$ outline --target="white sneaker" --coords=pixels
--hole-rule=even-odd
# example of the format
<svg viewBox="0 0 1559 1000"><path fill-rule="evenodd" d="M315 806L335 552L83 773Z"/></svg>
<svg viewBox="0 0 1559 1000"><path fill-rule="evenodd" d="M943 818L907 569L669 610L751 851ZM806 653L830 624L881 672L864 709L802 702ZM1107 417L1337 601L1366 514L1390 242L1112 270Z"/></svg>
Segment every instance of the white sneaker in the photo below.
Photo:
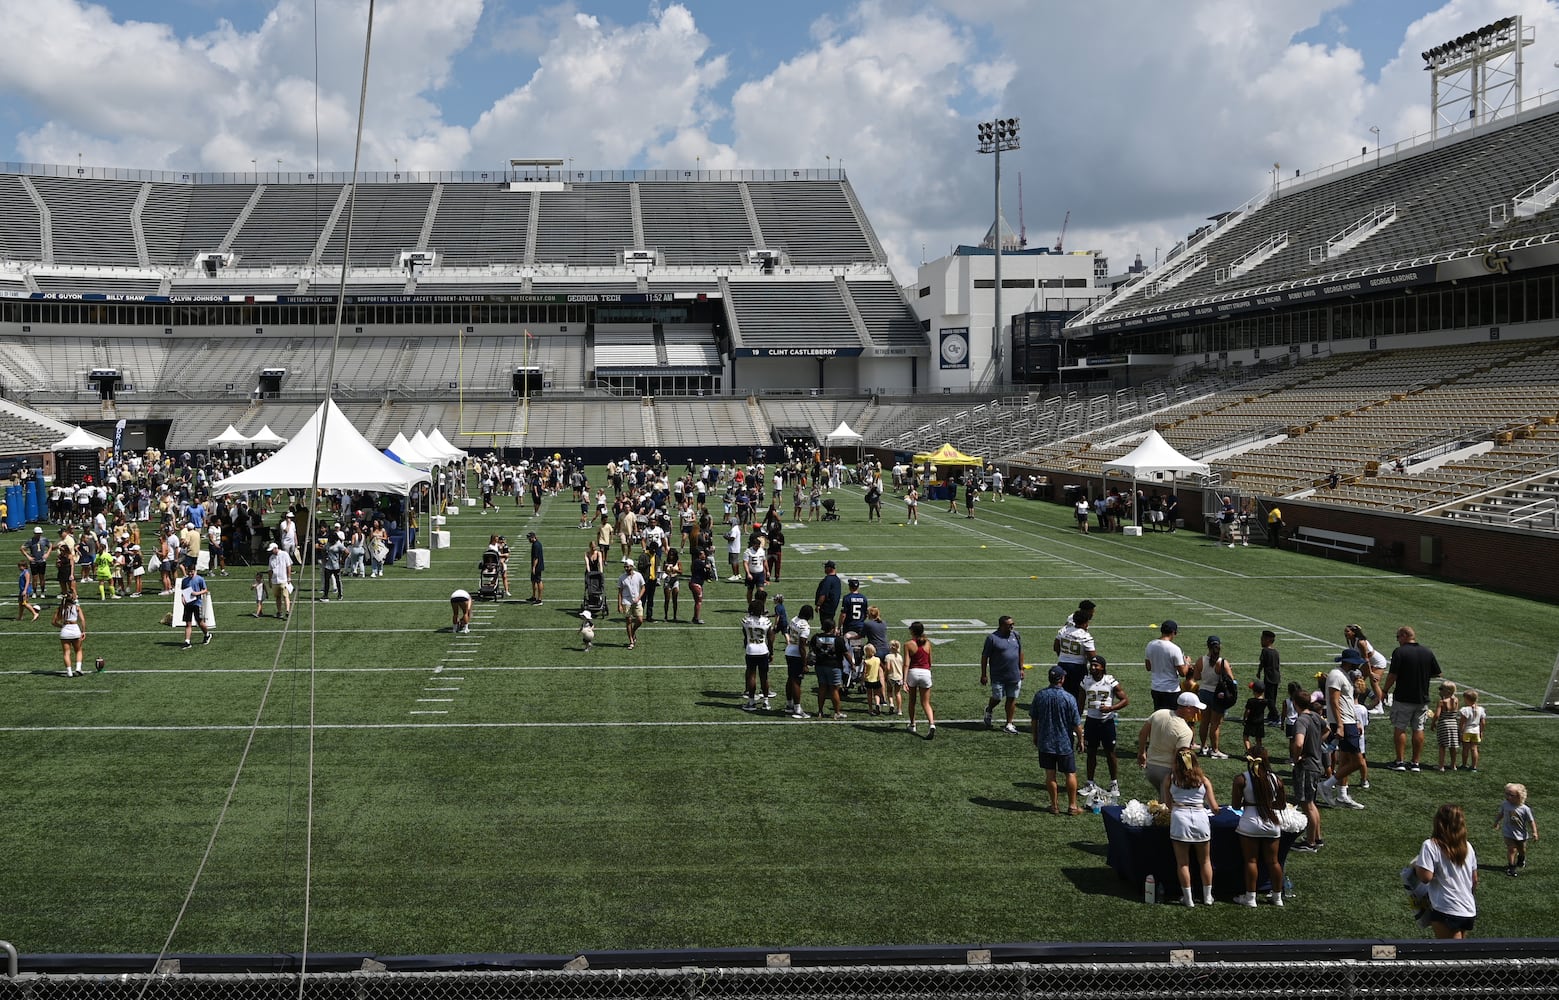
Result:
<svg viewBox="0 0 1559 1000"><path fill-rule="evenodd" d="M799 706L791 713L791 717L797 719L809 719L810 715L803 710Z"/></svg>
<svg viewBox="0 0 1559 1000"><path fill-rule="evenodd" d="M1097 791L1098 787L1094 781L1090 780L1080 790L1080 795L1085 795Z"/></svg>
<svg viewBox="0 0 1559 1000"><path fill-rule="evenodd" d="M1230 758L1228 754L1216 749L1215 749L1208 752L1208 757L1215 759L1225 760Z"/></svg>
<svg viewBox="0 0 1559 1000"><path fill-rule="evenodd" d="M769 699L765 698L762 702L762 706L763 710L767 711L771 709L771 704Z"/></svg>
<svg viewBox="0 0 1559 1000"><path fill-rule="evenodd" d="M1111 796L1118 796L1120 793L1118 781L1111 781L1108 791Z"/></svg>
<svg viewBox="0 0 1559 1000"><path fill-rule="evenodd" d="M1284 898L1281 892L1274 892L1269 895L1269 901L1272 905L1280 908L1284 906Z"/></svg>
<svg viewBox="0 0 1559 1000"><path fill-rule="evenodd" d="M1327 804L1333 806L1338 805L1339 795L1335 778L1327 778L1319 785L1318 790L1319 797Z"/></svg>
<svg viewBox="0 0 1559 1000"><path fill-rule="evenodd" d="M1359 803L1349 795L1345 787L1336 797L1336 804L1346 808L1357 810L1362 810L1366 808L1363 804Z"/></svg>
<svg viewBox="0 0 1559 1000"><path fill-rule="evenodd" d="M1378 704L1369 710L1369 714L1372 716L1382 716L1386 714L1384 706L1382 704Z"/></svg>
<svg viewBox="0 0 1559 1000"><path fill-rule="evenodd" d="M1236 905L1255 908L1257 904L1255 893L1245 893L1236 897L1235 901Z"/></svg>
<svg viewBox="0 0 1559 1000"><path fill-rule="evenodd" d="M750 712L755 711L757 707L755 701L748 699L741 706L742 710Z"/></svg>
<svg viewBox="0 0 1559 1000"><path fill-rule="evenodd" d="M1020 731L1013 723L1009 723L1003 726L1003 732L1009 734L1016 734Z"/></svg>

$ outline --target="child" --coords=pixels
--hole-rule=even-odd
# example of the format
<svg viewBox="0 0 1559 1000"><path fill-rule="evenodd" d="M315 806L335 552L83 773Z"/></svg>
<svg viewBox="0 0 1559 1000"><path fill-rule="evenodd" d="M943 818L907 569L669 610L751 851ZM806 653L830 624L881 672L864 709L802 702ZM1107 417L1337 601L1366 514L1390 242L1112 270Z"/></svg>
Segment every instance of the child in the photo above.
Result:
<svg viewBox="0 0 1559 1000"><path fill-rule="evenodd" d="M1301 701L1307 701L1307 697L1304 693L1302 686L1296 681L1290 681L1287 685L1287 696L1283 704L1283 711L1282 715L1285 735L1287 745L1291 745L1297 730L1298 712ZM1296 763L1290 753L1287 760L1289 764Z"/></svg>
<svg viewBox="0 0 1559 1000"><path fill-rule="evenodd" d="M33 585L30 569L30 562L25 559L18 562L18 584L19 592L17 621L22 620L24 612L31 612L31 620L36 621L40 615L39 609L30 603L29 598Z"/></svg>
<svg viewBox="0 0 1559 1000"><path fill-rule="evenodd" d="M1460 749L1460 729L1459 702L1455 682L1445 681L1439 687L1439 699L1434 712L1435 724L1439 750L1437 771L1442 772L1447 770L1446 764L1447 750L1450 754L1451 767L1454 771L1457 754Z"/></svg>
<svg viewBox="0 0 1559 1000"><path fill-rule="evenodd" d="M114 599L120 599L129 592L127 582L127 558L122 547L115 547L112 566L112 592Z"/></svg>
<svg viewBox="0 0 1559 1000"><path fill-rule="evenodd" d="M1508 783L1504 789L1504 799L1498 811L1494 828L1501 831L1507 849L1507 860L1506 875L1516 878L1519 869L1526 867L1525 846L1528 841L1535 842L1538 838L1538 830L1532 810L1526 803L1527 795L1526 787L1519 783Z"/></svg>
<svg viewBox="0 0 1559 1000"><path fill-rule="evenodd" d="M1369 790L1367 754L1367 731L1370 717L1373 711L1367 704L1366 693L1369 689L1369 682L1364 674L1354 679L1354 702L1356 723L1359 727L1359 767L1360 783L1358 787L1363 790Z"/></svg>
<svg viewBox="0 0 1559 1000"><path fill-rule="evenodd" d="M884 700L884 688L881 659L876 655L875 645L868 643L864 646L862 663L863 671L863 685L867 694L869 711L873 715L881 715L881 706Z"/></svg>
<svg viewBox="0 0 1559 1000"><path fill-rule="evenodd" d="M252 590L256 600L256 606L250 617L257 618L264 617L265 604L267 593L266 573L262 571L255 574Z"/></svg>
<svg viewBox="0 0 1559 1000"><path fill-rule="evenodd" d="M1251 681L1248 686L1249 692L1243 717L1243 737L1244 747L1247 755L1263 745L1267 705L1264 685L1259 681Z"/></svg>
<svg viewBox="0 0 1559 1000"><path fill-rule="evenodd" d="M100 545L96 551L93 560L93 573L99 594L100 600L108 600L112 589L113 571L113 557L105 545Z"/></svg>
<svg viewBox="0 0 1559 1000"><path fill-rule="evenodd" d="M582 622L579 633L583 643L584 651L592 651L595 635L595 629L592 612L588 610L581 610L580 615Z"/></svg>
<svg viewBox="0 0 1559 1000"><path fill-rule="evenodd" d="M899 714L902 710L904 671L904 663L901 653L901 645L897 639L889 640L889 651L884 663L884 669L886 685L886 698L888 714Z"/></svg>
<svg viewBox="0 0 1559 1000"><path fill-rule="evenodd" d="M1480 746L1487 719L1486 710L1478 704L1478 693L1474 690L1468 690L1464 696L1465 705L1459 710L1460 734L1462 746L1462 753L1460 769L1477 773L1481 759Z"/></svg>
<svg viewBox="0 0 1559 1000"><path fill-rule="evenodd" d="M142 594L143 578L146 571L139 544L132 544L127 551L126 564L127 580L134 580L134 590L128 595L134 598L139 598Z"/></svg>

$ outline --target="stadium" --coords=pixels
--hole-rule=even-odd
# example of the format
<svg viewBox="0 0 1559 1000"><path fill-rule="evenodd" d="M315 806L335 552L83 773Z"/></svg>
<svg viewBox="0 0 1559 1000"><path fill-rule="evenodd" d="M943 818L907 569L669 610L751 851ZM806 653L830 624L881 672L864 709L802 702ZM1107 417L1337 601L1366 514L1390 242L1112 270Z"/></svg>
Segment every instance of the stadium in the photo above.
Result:
<svg viewBox="0 0 1559 1000"><path fill-rule="evenodd" d="M0 990L126 996L186 987L243 994L324 989L446 995L858 994L862 996L1314 992L1445 994L1477 985L1524 997L1553 989L1559 912L1542 866L1506 880L1487 823L1506 781L1525 781L1539 812L1559 789L1542 767L1553 747L1559 582L1559 102L1545 94L1270 186L1190 235L1158 264L1107 288L1092 261L1048 260L1000 316L1001 362L952 390L942 337L996 316L977 266L958 296L932 291L934 268L902 287L844 170L572 171L560 160L514 159L507 171L232 175L18 163L0 170L0 465L73 484L113 453L209 454L226 429L298 437L327 398L375 450L436 430L461 450L514 462L576 457L596 485L632 451L680 468L830 451L903 467L949 443L1008 486L971 475L968 517L926 499L926 527L861 520L859 484L836 488L843 523L790 523L790 607L806 602L822 559L837 559L880 601L895 633L919 620L935 631L942 738L924 742L852 701L848 723L742 714L736 633L747 604L738 585L710 598L712 629L660 620L637 651L615 637L578 646L575 511L565 494L478 511L458 487L426 517L439 538L427 569L405 565L282 622L250 622L249 564L211 586L222 624L214 644L185 653L145 605L85 602L105 672L61 682L52 632L6 622L0 745L17 784L0 935L20 949ZM1449 677L1483 692L1498 741L1474 774L1378 774L1362 812L1326 811L1330 850L1289 862L1294 894L1283 908L1144 906L1138 868L1099 816L1049 817L1031 751L981 723L980 643L1004 611L1030 630L1024 690L1042 687L1051 633L1084 596L1110 611L1096 631L1133 699L1120 718L1125 745L1150 710L1137 652L1173 614L1187 636L1217 631L1247 682L1262 631L1275 631L1291 679L1331 667L1344 621L1365 620L1383 641L1403 621L1430 635ZM1484 860L1478 940L1444 945L1413 928L1400 878L1440 801L1463 800ZM479 605L470 637L449 628L445 592L472 585L487 536L534 531L553 555L550 603ZM1117 502L1124 531L1078 535L1072 510ZM116 441L86 462L56 448L77 427ZM1521 26L1500 22L1462 47L1520 49ZM56 526L10 487L8 527ZM1221 802L1242 762L1208 759ZM1124 759L1124 799L1153 797ZM1171 494L1182 531L1151 530Z"/></svg>

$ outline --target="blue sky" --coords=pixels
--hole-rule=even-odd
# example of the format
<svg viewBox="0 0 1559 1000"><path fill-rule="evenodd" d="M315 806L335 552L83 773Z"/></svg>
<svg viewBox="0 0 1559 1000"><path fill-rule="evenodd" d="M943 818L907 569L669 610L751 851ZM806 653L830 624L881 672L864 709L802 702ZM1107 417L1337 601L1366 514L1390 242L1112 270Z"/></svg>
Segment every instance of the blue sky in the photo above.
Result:
<svg viewBox="0 0 1559 1000"><path fill-rule="evenodd" d="M1417 51L1513 12L1535 24L1538 44L1529 50L1528 93L1559 86L1559 11L1554 0L1099 0L1083 3L1042 0L789 0L783 3L620 0L539 5L510 0L378 0L364 168L449 169L494 165L511 155L562 155L585 167L809 167L844 164L903 281L925 246L930 257L980 237L989 225L989 162L973 152L975 122L998 113L1024 119L1024 149L1004 158L1004 174L1022 173L1030 237L1047 243L1070 210L1069 248L1100 248L1120 266L1169 246L1208 214L1238 205L1270 181L1272 163L1306 171L1357 152L1377 125L1386 143L1428 129L1427 82ZM366 0L225 0L0 0L13 43L0 68L0 156L8 160L190 170L248 170L249 164L349 168ZM317 11L321 54L317 158L313 54ZM1003 204L1016 227L1016 183L1009 184Z"/></svg>

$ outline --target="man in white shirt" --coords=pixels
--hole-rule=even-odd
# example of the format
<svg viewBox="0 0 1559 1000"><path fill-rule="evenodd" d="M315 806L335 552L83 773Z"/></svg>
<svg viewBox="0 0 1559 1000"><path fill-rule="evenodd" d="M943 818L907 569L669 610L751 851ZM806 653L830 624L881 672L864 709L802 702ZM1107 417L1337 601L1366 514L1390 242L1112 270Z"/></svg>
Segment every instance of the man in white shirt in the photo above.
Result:
<svg viewBox="0 0 1559 1000"><path fill-rule="evenodd" d="M269 556L268 560L272 591L276 603L277 617L285 620L290 615L291 605L291 587L290 580L291 558L275 543L271 543L268 547Z"/></svg>
<svg viewBox="0 0 1559 1000"><path fill-rule="evenodd" d="M1185 677L1190 665L1183 651L1174 641L1178 633L1178 624L1172 620L1166 620L1160 625L1161 633L1159 638L1148 643L1145 652L1145 667L1149 671L1152 702L1155 710L1176 707L1181 681Z"/></svg>
<svg viewBox="0 0 1559 1000"><path fill-rule="evenodd" d="M619 598L618 605L620 611L625 615L625 619L629 650L635 649L636 635L644 616L642 600L646 584L643 576L638 572L632 559L625 557L622 561L624 570L618 581Z"/></svg>

